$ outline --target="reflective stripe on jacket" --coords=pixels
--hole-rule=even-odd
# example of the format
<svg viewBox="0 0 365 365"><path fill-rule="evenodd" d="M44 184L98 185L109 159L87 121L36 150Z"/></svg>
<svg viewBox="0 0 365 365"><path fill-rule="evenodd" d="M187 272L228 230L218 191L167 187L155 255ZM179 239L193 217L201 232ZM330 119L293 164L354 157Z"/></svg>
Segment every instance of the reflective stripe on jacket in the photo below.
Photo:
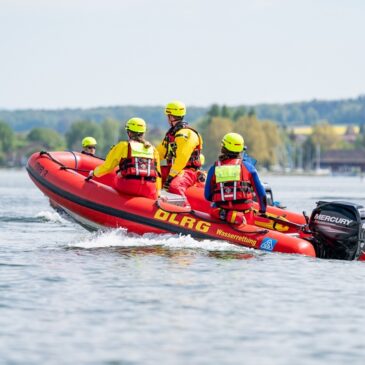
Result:
<svg viewBox="0 0 365 365"><path fill-rule="evenodd" d="M145 147L143 143L135 141L129 141L128 146L128 153L127 158L121 158L119 164L120 172L123 177L149 177L155 179L158 175L156 168L156 164L154 158L154 150L153 146Z"/></svg>
<svg viewBox="0 0 365 365"><path fill-rule="evenodd" d="M201 167L201 161L200 156L203 143L201 136L197 131L184 123L180 123L169 130L161 144L157 147L161 159L166 159L167 165L171 168L170 173L171 176L176 176L179 172L185 168L197 168Z"/></svg>
<svg viewBox="0 0 365 365"><path fill-rule="evenodd" d="M253 197L252 192L252 186L250 180L249 172L243 167L241 159L229 159L222 161L217 161L215 165L215 173L212 180L212 189L213 193L212 197L212 201L217 203L233 201L242 201L252 200Z"/></svg>
<svg viewBox="0 0 365 365"><path fill-rule="evenodd" d="M113 172L115 168L119 165L121 159L128 157L129 141L119 141L116 145L112 146L109 152L106 157L105 161L94 169L94 177L100 177L106 174ZM160 162L159 155L158 151L154 147L154 160L158 176L156 180L156 188L159 192L161 188L160 167Z"/></svg>

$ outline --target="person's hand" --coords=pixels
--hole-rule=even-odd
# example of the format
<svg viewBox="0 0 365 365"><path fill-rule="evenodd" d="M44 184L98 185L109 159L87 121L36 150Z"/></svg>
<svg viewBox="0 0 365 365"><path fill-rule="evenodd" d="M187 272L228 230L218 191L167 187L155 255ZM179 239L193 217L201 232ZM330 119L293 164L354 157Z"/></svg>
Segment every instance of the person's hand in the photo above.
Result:
<svg viewBox="0 0 365 365"><path fill-rule="evenodd" d="M201 170L197 171L197 180L200 182L204 183L206 181L206 177L207 175L206 171L202 171Z"/></svg>
<svg viewBox="0 0 365 365"><path fill-rule="evenodd" d="M169 188L170 184L173 179L173 177L169 175L163 185L163 189L167 191L169 190Z"/></svg>
<svg viewBox="0 0 365 365"><path fill-rule="evenodd" d="M94 171L92 170L91 170L88 175L88 177L84 180L88 181L92 179L94 175Z"/></svg>

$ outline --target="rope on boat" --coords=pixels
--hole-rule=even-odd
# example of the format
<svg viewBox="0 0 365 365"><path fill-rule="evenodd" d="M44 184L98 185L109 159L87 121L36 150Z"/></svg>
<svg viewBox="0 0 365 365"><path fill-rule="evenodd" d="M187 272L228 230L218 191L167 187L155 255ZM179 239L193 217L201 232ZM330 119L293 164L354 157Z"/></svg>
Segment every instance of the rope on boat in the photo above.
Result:
<svg viewBox="0 0 365 365"><path fill-rule="evenodd" d="M63 170L71 170L79 172L88 172L86 173L90 172L90 170L82 169L74 168L65 166L61 166L60 169Z"/></svg>
<svg viewBox="0 0 365 365"><path fill-rule="evenodd" d="M240 229L236 226L225 221L220 221L209 219L203 218L211 223L222 223L226 224L234 230L246 234L266 234L270 231L266 229L263 230L247 231ZM66 166L59 161L52 157L50 153L46 151L41 151L39 156L46 155L54 162L59 165L61 170L71 170L79 172L89 172L90 170L79 169ZM158 198L155 204L160 209L166 212L176 214L191 214L199 218L202 218L190 207L185 207L188 209L185 211L175 211L166 209L162 207ZM280 223L294 226L296 228L303 228L299 225L279 218L269 217L265 218L272 219L278 223ZM91 179L91 177L87 177L86 180L87 181ZM75 154L75 162L77 160ZM77 167L77 161L76 165Z"/></svg>
<svg viewBox="0 0 365 365"><path fill-rule="evenodd" d="M75 169L77 169L78 165L78 161L76 156L74 152L72 151L69 152L73 155L75 162Z"/></svg>
<svg viewBox="0 0 365 365"><path fill-rule="evenodd" d="M47 155L51 160L52 161L61 166L64 166L64 164L63 164L59 161L52 157L50 153L46 151L41 151L40 154L40 156Z"/></svg>
<svg viewBox="0 0 365 365"><path fill-rule="evenodd" d="M40 154L40 156L45 155L47 155L51 160L52 161L59 165L61 170L71 170L79 172L85 172L87 173L91 171L89 170L74 168L66 166L59 161L54 158L49 152L45 151L41 151ZM76 158L75 154L72 152L71 152L75 157ZM76 167L77 165L77 160L75 160L76 162Z"/></svg>

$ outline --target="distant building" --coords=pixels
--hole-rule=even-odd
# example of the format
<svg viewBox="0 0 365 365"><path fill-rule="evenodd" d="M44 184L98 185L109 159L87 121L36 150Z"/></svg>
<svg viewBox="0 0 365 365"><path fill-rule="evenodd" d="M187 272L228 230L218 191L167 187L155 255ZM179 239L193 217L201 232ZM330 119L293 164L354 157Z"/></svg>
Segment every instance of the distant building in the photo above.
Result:
<svg viewBox="0 0 365 365"><path fill-rule="evenodd" d="M357 137L359 134L359 127L356 128L356 127L352 125L348 125L345 132L343 135L343 140L351 144L352 144L356 141Z"/></svg>
<svg viewBox="0 0 365 365"><path fill-rule="evenodd" d="M356 170L361 170L361 172L365 172L365 149L357 149L355 150L332 150L323 152L320 158L320 168L330 168L334 172L350 172Z"/></svg>
<svg viewBox="0 0 365 365"><path fill-rule="evenodd" d="M355 125L339 125L331 124L334 130L337 135L341 136L342 140L347 142L351 144L355 142L358 135L360 131L360 127ZM312 134L313 130L313 126L295 126L290 129L295 140L300 142L303 141Z"/></svg>

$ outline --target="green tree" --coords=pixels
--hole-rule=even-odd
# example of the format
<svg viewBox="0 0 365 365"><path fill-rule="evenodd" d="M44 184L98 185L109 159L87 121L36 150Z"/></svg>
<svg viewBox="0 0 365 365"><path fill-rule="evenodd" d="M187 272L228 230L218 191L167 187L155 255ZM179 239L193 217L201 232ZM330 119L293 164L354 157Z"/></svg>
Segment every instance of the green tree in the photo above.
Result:
<svg viewBox="0 0 365 365"><path fill-rule="evenodd" d="M81 149L81 142L83 138L87 136L91 136L96 139L98 144L97 147L97 155L99 150L103 151L104 147L104 135L103 130L101 126L94 122L88 121L79 121L72 124L70 128L66 133L66 138L67 146L69 149L77 151Z"/></svg>
<svg viewBox="0 0 365 365"><path fill-rule="evenodd" d="M220 116L220 109L218 105L219 104L213 104L210 108L207 113L208 116L211 117L211 118Z"/></svg>
<svg viewBox="0 0 365 365"><path fill-rule="evenodd" d="M267 167L269 167L273 164L277 164L278 160L278 156L279 150L281 150L283 146L283 141L277 124L271 121L263 121L261 126L265 136L268 154L267 159L265 162Z"/></svg>
<svg viewBox="0 0 365 365"><path fill-rule="evenodd" d="M252 106L248 112L248 116L250 117L252 117L256 116L256 111Z"/></svg>
<svg viewBox="0 0 365 365"><path fill-rule="evenodd" d="M310 136L304 141L302 146L297 146L300 148L301 154L301 160L302 165L299 164L299 167L306 169L304 170L309 170L314 168L315 162L316 145L314 142L312 137Z"/></svg>
<svg viewBox="0 0 365 365"><path fill-rule="evenodd" d="M49 128L43 128L33 128L27 136L27 141L30 142L36 143L40 145L44 148L48 150L53 150L64 149L65 145L65 141L63 136L54 130Z"/></svg>
<svg viewBox="0 0 365 365"><path fill-rule="evenodd" d="M109 152L110 148L118 142L120 138L121 125L120 124L117 120L113 119L107 119L102 122L101 126L103 133L103 146L98 148L98 155L100 156L104 156Z"/></svg>
<svg viewBox="0 0 365 365"><path fill-rule="evenodd" d="M226 105L223 105L221 111L221 116L224 118L231 118L231 113L229 109Z"/></svg>
<svg viewBox="0 0 365 365"><path fill-rule="evenodd" d="M151 142L152 144L156 146L161 142L164 137L165 133L165 131L159 128L155 127L154 127L150 129L147 129L147 140Z"/></svg>
<svg viewBox="0 0 365 365"><path fill-rule="evenodd" d="M247 113L246 108L243 106L239 107L235 110L235 111L233 115L233 120L236 121L240 118L246 115Z"/></svg>
<svg viewBox="0 0 365 365"><path fill-rule="evenodd" d="M313 127L312 135L310 137L314 145L320 145L322 151L336 148L339 144L341 140L340 136L336 134L334 127L327 122L329 121L324 121L317 124Z"/></svg>
<svg viewBox="0 0 365 365"><path fill-rule="evenodd" d="M11 127L6 123L2 121L0 121L0 152L4 152L6 153L10 152L14 144L15 136L14 138L14 133Z"/></svg>
<svg viewBox="0 0 365 365"><path fill-rule="evenodd" d="M226 118L218 117L214 117L206 127L205 129L201 131L203 138L204 145L203 146L203 153L206 159L206 164L209 164L216 160L220 152L221 147L220 143L222 139L225 134L231 132L233 128L233 124L231 120Z"/></svg>
<svg viewBox="0 0 365 365"><path fill-rule="evenodd" d="M312 107L309 107L306 112L306 117L310 124L311 123L316 123L319 119L319 115L316 109Z"/></svg>
<svg viewBox="0 0 365 365"><path fill-rule="evenodd" d="M355 147L360 148L361 148L365 147L365 123L361 123L359 127L359 133L356 139L355 143Z"/></svg>
<svg viewBox="0 0 365 365"><path fill-rule="evenodd" d="M234 132L240 133L243 137L245 141L245 145L248 149L248 153L256 159L257 159L260 164L266 166L271 164L272 157L270 155L267 143L268 143L263 127L263 123L259 121L256 117L250 117L246 116L239 119L236 123Z"/></svg>
<svg viewBox="0 0 365 365"><path fill-rule="evenodd" d="M301 109L297 106L293 106L289 111L290 113L288 119L295 123L303 123L305 117Z"/></svg>
<svg viewBox="0 0 365 365"><path fill-rule="evenodd" d="M3 166L4 165L6 161L6 157L4 151L3 153L3 149L2 140L0 140L0 166Z"/></svg>

